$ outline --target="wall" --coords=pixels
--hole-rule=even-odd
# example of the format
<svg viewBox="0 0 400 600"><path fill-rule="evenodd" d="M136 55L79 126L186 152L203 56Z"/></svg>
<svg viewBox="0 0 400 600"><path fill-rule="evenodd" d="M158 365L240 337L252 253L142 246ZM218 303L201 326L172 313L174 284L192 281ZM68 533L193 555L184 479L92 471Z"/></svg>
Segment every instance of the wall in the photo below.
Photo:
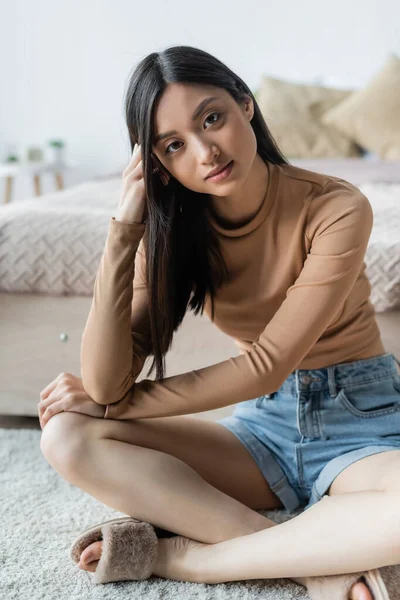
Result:
<svg viewBox="0 0 400 600"><path fill-rule="evenodd" d="M76 166L64 175L67 186L100 174L121 171L129 161L129 147L123 116L123 96L128 77L136 62L149 53L172 45L189 44L213 53L241 76L254 91L262 74L353 89L363 86L383 64L389 52L400 53L400 3L393 0L358 0L351 2L340 0L330 4L314 0L291 0L282 4L261 0L250 2L190 2L186 0L141 2L124 0L39 0L1 0L0 45L1 90L0 99L0 162L12 143L23 155L28 145L45 146L52 137L66 140L68 157ZM33 194L31 181L25 177L18 177L12 200L17 200ZM53 180L46 175L43 179L43 191L53 191Z"/></svg>

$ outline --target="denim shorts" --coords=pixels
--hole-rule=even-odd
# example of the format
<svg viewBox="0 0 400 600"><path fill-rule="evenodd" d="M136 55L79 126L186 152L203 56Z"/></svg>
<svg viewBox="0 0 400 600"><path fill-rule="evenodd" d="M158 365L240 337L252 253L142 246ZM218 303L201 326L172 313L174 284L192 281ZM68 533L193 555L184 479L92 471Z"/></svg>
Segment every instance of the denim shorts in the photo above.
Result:
<svg viewBox="0 0 400 600"><path fill-rule="evenodd" d="M375 357L308 370L298 369L292 372L277 391L236 404L232 415L216 421L231 431L244 445L253 458L269 485L289 513L302 506L306 510L323 497L338 474L352 463L362 458L376 453L395 449L400 450L400 378L396 365L400 361L390 352Z"/></svg>

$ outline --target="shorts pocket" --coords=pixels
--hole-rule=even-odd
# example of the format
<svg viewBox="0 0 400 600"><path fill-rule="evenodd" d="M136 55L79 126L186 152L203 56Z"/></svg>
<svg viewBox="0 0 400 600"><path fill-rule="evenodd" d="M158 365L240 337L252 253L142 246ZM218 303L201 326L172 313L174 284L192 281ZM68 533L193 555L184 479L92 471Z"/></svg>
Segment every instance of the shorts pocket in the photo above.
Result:
<svg viewBox="0 0 400 600"><path fill-rule="evenodd" d="M395 375L393 381L393 385L396 391L400 394L400 374L396 374L398 375Z"/></svg>
<svg viewBox="0 0 400 600"><path fill-rule="evenodd" d="M356 416L362 418L372 418L400 411L400 376L390 376L378 380L374 380L366 383L351 385L341 388L337 396L337 401L340 401L343 406L347 411Z"/></svg>
<svg viewBox="0 0 400 600"><path fill-rule="evenodd" d="M232 415L236 415L239 412L248 411L253 409L256 405L258 398L254 398L256 399L252 399L239 402L234 405L234 407Z"/></svg>
<svg viewBox="0 0 400 600"><path fill-rule="evenodd" d="M264 405L266 401L273 399L275 392L271 392L273 393L263 395L257 398L256 401L255 406L256 408L260 408Z"/></svg>

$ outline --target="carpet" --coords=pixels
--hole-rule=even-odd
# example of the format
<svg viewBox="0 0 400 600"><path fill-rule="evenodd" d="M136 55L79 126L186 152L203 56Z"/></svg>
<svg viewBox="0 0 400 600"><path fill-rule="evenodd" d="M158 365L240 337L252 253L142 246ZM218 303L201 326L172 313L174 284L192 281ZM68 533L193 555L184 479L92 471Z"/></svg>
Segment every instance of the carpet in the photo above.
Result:
<svg viewBox="0 0 400 600"><path fill-rule="evenodd" d="M111 598L115 600L129 599L154 600L170 600L178 598L202 600L251 600L255 599L272 600L309 599L306 589L287 578L238 581L215 584L201 584L175 581L153 576L147 580L120 582L96 585L91 582L92 573L84 572L71 562L68 551L73 539L83 530L101 521L125 515L101 503L79 488L66 481L51 467L42 454L40 448L41 431L30 429L0 429L0 498L2 511L0 555L0 596L2 600L67 600ZM257 511L280 524L300 513L301 509L289 514L287 510Z"/></svg>

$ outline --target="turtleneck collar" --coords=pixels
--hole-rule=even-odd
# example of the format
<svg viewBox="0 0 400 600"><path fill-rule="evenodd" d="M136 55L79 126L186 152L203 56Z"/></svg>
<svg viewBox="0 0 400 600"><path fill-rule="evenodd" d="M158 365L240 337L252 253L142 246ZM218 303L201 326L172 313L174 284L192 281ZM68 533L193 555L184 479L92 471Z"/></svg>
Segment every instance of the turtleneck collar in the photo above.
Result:
<svg viewBox="0 0 400 600"><path fill-rule="evenodd" d="M277 191L279 175L279 165L266 161L268 172L268 178L267 187L263 202L253 219L244 225L234 228L225 228L219 224L209 210L207 211L210 222L214 229L226 237L240 237L252 232L264 222L268 215L272 206Z"/></svg>

